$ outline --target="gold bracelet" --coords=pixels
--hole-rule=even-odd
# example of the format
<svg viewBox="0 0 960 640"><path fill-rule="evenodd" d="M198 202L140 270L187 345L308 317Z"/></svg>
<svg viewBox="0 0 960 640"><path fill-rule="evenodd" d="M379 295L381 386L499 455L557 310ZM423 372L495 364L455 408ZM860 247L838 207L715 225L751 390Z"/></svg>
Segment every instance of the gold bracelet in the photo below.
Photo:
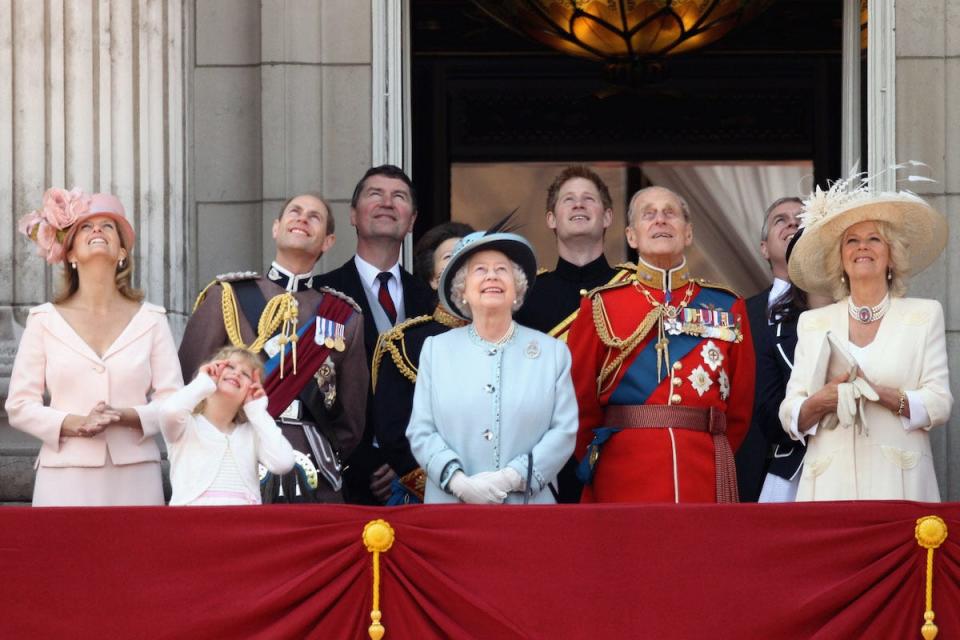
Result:
<svg viewBox="0 0 960 640"><path fill-rule="evenodd" d="M903 416L903 412L906 406L906 393L902 390L898 390L898 395L899 403L897 411L897 416Z"/></svg>

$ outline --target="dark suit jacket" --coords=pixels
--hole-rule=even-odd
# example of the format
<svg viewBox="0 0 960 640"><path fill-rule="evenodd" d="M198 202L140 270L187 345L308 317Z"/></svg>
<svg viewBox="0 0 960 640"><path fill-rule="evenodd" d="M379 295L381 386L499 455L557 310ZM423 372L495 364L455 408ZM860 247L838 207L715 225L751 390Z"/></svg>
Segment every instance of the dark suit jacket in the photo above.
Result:
<svg viewBox="0 0 960 640"><path fill-rule="evenodd" d="M379 504L369 489L370 475L380 466L386 462L386 458L378 448L373 446L374 430L372 416L373 400L371 391L368 387L366 422L361 443L347 461L347 467L344 472L347 500L352 503L365 504ZM368 368L371 362L379 334L372 315L354 259L351 257L345 264L314 279L314 287L327 286L344 293L354 299L363 311L364 331ZM433 292L428 286L401 268L401 281L403 293L405 316L409 318L432 313L434 305Z"/></svg>
<svg viewBox="0 0 960 640"><path fill-rule="evenodd" d="M802 443L792 440L782 428L778 414L792 370L792 364L797 341L797 322L795 318L792 322L779 322L771 328L773 335L771 342L765 352L758 354L757 371L757 393L755 403L755 420L763 430L766 440L773 448L767 471L785 479L791 479L803 461L806 448Z"/></svg>
<svg viewBox="0 0 960 640"><path fill-rule="evenodd" d="M756 411L764 378L759 369L756 375L753 418L746 437L735 455L740 502L757 502L766 473L770 446L764 433L770 432L771 426L761 424ZM746 300L747 313L754 345L754 352L757 357L771 348L773 341L773 333L767 319L767 307L771 286ZM779 419L774 411L775 426L779 429Z"/></svg>
<svg viewBox="0 0 960 640"><path fill-rule="evenodd" d="M364 336L369 364L373 354L379 334L372 315L354 259L352 256L348 261L338 268L314 278L315 286L327 286L344 293L354 299L363 311L364 321ZM417 278L401 268L400 270L405 314L407 319L426 314L432 313L435 305L434 293L429 287Z"/></svg>

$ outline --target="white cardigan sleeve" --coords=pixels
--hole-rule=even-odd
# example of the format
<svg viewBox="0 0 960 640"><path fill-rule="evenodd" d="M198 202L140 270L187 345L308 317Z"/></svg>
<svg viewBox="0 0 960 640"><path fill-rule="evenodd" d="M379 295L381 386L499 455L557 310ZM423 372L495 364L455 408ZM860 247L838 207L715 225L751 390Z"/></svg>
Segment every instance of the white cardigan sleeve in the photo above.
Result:
<svg viewBox="0 0 960 640"><path fill-rule="evenodd" d="M216 384L209 376L201 372L191 383L156 403L156 411L161 431L166 442L171 443L177 442L182 436L190 419L192 411L200 402L214 393L216 389Z"/></svg>
<svg viewBox="0 0 960 640"><path fill-rule="evenodd" d="M294 467L294 451L290 443L284 436L281 430L267 411L268 400L265 396L245 404L243 409L256 435L256 443L257 459L271 472L277 474L286 474Z"/></svg>

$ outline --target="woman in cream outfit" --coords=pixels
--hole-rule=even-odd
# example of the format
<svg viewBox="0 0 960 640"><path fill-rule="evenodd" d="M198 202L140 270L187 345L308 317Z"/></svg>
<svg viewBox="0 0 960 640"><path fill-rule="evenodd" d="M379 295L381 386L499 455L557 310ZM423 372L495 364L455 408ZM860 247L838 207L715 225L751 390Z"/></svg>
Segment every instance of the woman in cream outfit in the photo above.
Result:
<svg viewBox="0 0 960 640"><path fill-rule="evenodd" d="M907 192L871 194L865 186L848 193L840 183L826 192L818 190L805 201L803 232L789 266L792 282L806 291L831 295L837 303L801 314L794 367L779 414L785 430L795 439L808 442L797 500L899 499L940 501L928 431L947 422L951 408L943 310L937 300L903 298L905 278L925 269L942 251L947 237L946 219L920 198ZM849 382L839 376L822 386L812 378L828 331L858 363L857 379ZM838 414L839 425L825 421L821 418Z"/></svg>
<svg viewBox="0 0 960 640"><path fill-rule="evenodd" d="M176 350L163 307L141 302L142 294L131 287L131 255L135 235L116 196L50 189L44 196L44 208L26 215L19 229L35 242L49 264L63 263L64 286L55 302L43 304L30 310L12 371L6 408L11 425L41 440L33 500L34 506L164 505L158 445L152 435L160 430L156 405L148 406L148 396L158 400L183 386Z"/></svg>

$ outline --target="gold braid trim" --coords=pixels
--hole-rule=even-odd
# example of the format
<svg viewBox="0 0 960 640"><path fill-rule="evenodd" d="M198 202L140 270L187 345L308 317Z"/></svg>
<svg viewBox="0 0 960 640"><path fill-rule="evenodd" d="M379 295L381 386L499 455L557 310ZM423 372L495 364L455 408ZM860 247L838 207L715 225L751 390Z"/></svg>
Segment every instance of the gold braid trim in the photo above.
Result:
<svg viewBox="0 0 960 640"><path fill-rule="evenodd" d="M257 337L248 347L243 341L240 330L239 319L239 311L235 294L230 283L221 281L222 293L222 312L226 333L232 344L236 347L246 349L256 354L260 352L266 342L273 336L283 323L287 330L293 324L293 337L289 336L286 330L281 337L281 344L290 341L295 342L298 312L296 299L288 292L275 296L268 301L264 310L259 319L257 330ZM296 354L294 346L294 369L296 366Z"/></svg>
<svg viewBox="0 0 960 640"><path fill-rule="evenodd" d="M401 374L413 383L417 380L417 369L406 353L404 337L404 331L409 328L429 322L435 317L428 315L423 315L409 319L381 334L378 339L372 360L371 373L371 387L375 392L379 374L380 365L385 354L389 353L392 360Z"/></svg>
<svg viewBox="0 0 960 640"><path fill-rule="evenodd" d="M204 288L198 295L196 299L191 313L195 313L197 309L203 301L205 297L208 290L213 286L219 283L219 280L214 280L204 287Z"/></svg>
<svg viewBox="0 0 960 640"><path fill-rule="evenodd" d="M625 339L618 338L611 333L612 328L601 296L594 296L592 306L594 323L598 336L603 344L609 348L619 350L618 355L603 367L597 381L598 391L603 388L604 382L619 368L622 363L646 337L654 326L660 319L665 308L661 305L654 306L635 330Z"/></svg>

